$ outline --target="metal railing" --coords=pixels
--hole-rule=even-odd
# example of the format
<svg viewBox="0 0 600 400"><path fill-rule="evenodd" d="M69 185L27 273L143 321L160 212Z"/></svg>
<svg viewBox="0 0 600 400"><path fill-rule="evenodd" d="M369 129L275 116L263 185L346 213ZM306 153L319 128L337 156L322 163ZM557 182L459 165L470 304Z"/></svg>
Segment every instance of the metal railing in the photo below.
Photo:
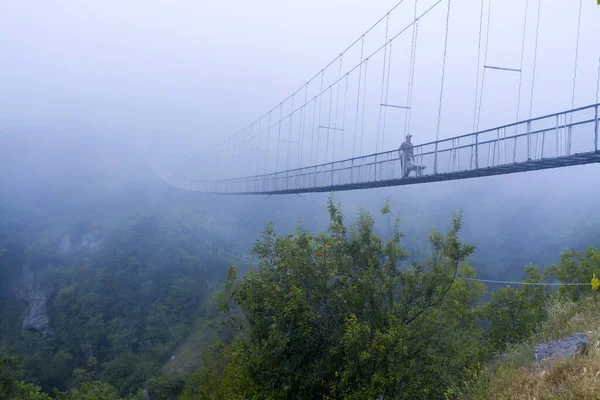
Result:
<svg viewBox="0 0 600 400"><path fill-rule="evenodd" d="M171 184L184 189L208 193L235 194L286 193L349 189L380 186L416 183L432 176L446 176L450 179L459 179L451 176L470 171L481 171L485 176L485 170L496 167L525 164L599 152L599 104L561 112L460 136L413 146L414 164L423 171L416 177L414 172L404 179L400 154L397 149L328 163L261 175L211 181L169 180Z"/></svg>

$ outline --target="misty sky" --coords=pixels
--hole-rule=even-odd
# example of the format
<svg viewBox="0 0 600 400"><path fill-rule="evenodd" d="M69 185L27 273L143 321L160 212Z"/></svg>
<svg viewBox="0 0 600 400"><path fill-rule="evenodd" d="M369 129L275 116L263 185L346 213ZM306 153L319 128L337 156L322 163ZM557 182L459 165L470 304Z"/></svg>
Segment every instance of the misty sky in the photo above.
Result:
<svg viewBox="0 0 600 400"><path fill-rule="evenodd" d="M54 126L68 126L81 132L102 131L107 134L127 135L131 131L160 131L185 141L204 136L210 142L237 129L285 95L382 13L392 2L382 2L381 7L369 7L366 1L289 2L267 1L245 2L166 1L96 2L61 1L49 3L22 1L0 3L0 49L4 60L0 75L3 90L1 124L7 126L31 126L41 130Z"/></svg>
<svg viewBox="0 0 600 400"><path fill-rule="evenodd" d="M143 181L141 169L127 170L140 136L150 135L153 147L166 154L165 159L197 161L196 165L206 165L205 151L257 119L305 83L390 9L397 0L307 0L300 2L266 0L217 2L199 1L68 1L38 2L23 0L0 2L0 137L12 135L21 139L20 145L0 140L0 162L14 171L2 176L3 200L9 200L6 180L31 190L41 203L54 196L77 199L77 190L94 183L93 204L89 206L102 215L102 198L125 191L125 186L112 185L115 175ZM599 164L476 179L337 193L348 214L355 215L360 204L373 211L380 208L386 195L392 197L392 207L425 231L432 229L432 221L443 229L450 223L450 212L465 209L465 231L477 246L497 234L499 226L512 223L517 238L536 231L541 239L570 234L560 225L555 233L526 223L531 215L566 225L573 215L597 214ZM574 0L544 1L542 7L533 116L571 108L578 2ZM480 1L452 0L441 138L469 133L472 129L480 6ZM442 2L420 23L413 104L413 141L417 144L435 139L446 4ZM198 196L198 210L212 209L220 222L243 213L269 209L255 218L258 226L272 219L292 230L296 215L319 223L312 226L321 230L326 224L325 194L294 196L215 197L168 190L174 196ZM524 13L523 0L493 0L488 59L489 64L512 67L519 64ZM583 0L575 107L594 103L600 52L600 9L595 0ZM517 76L506 73L491 73L486 77L481 128L515 121ZM406 96L411 30L394 44L390 102L401 103ZM529 0L520 118L525 118L528 110L537 1ZM370 64L369 94L375 106L366 109L371 125L366 127L365 151L373 151L381 80L381 61L374 58ZM403 138L402 114L389 114L385 149L397 148ZM400 30L412 16L412 1L406 0L389 29ZM246 158L233 163L232 169L246 175ZM356 50L345 60L344 71L358 62ZM368 46L381 45L384 32L380 29ZM418 0L424 10L435 0Z"/></svg>
<svg viewBox="0 0 600 400"><path fill-rule="evenodd" d="M1 100L0 126L5 130L15 130L62 140L98 135L131 144L141 135L152 134L155 146L175 157L177 153L198 154L248 125L302 85L395 4L396 0L374 1L358 0L309 0L298 2L259 0L254 2L236 1L221 2L196 1L58 2L6 1L0 4L0 52L4 61L0 73ZM578 1L556 0L543 2L540 27L534 115L568 109L571 101ZM480 2L452 0L452 5L441 138L470 132L472 121ZM414 143L434 139L446 8L444 1L421 22L413 105ZM522 0L493 1L489 45L489 64L515 66L519 62L524 6ZM598 67L600 27L600 8L591 0L583 0L575 106L593 104ZM482 115L482 128L515 120L517 79L509 74L488 73ZM537 3L533 0L529 4L524 66L521 115L527 113ZM403 63L409 56L410 29L399 41L395 55ZM402 141L402 134L391 119L386 148L395 148ZM411 18L414 2L406 1L399 12L401 17L390 29L403 27L402 18ZM406 78L397 74L397 93L402 97ZM373 140L373 131L365 133L366 148ZM422 10L435 2L419 0ZM373 63L373 82L381 72ZM374 43L383 43L381 32L375 34ZM379 88L373 86L371 95L378 98ZM366 112L375 119L375 108Z"/></svg>

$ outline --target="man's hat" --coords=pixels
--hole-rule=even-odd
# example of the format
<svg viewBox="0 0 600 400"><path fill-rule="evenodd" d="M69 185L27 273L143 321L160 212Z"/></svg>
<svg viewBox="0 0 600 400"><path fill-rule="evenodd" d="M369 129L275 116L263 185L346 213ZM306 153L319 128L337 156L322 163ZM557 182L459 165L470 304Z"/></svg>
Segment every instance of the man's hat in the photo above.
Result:
<svg viewBox="0 0 600 400"><path fill-rule="evenodd" d="M412 135L410 134L408 134L404 137L408 139L410 137L412 137Z"/></svg>

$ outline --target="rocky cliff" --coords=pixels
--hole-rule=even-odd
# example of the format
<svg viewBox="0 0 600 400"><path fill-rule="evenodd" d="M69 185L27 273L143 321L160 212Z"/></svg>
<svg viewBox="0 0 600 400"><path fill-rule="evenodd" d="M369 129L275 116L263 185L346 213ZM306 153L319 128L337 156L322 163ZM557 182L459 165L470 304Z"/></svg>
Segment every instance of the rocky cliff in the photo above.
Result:
<svg viewBox="0 0 600 400"><path fill-rule="evenodd" d="M46 310L47 296L47 292L35 282L35 278L32 272L29 268L27 264L23 264L22 273L20 278L16 283L14 289L15 294L18 299L27 302L29 306L29 311L23 322L23 329L39 331L43 333L49 333L48 328L49 323Z"/></svg>
<svg viewBox="0 0 600 400"><path fill-rule="evenodd" d="M27 303L29 308L28 314L23 321L23 329L39 331L45 334L50 333L49 328L49 322L46 309L49 296L47 288L37 282L34 274L26 262L22 267L21 275L14 281L13 286L16 298ZM86 256L90 253L99 249L101 242L99 238L100 230L87 223L79 223L62 236L57 246L61 252L71 254L77 254Z"/></svg>
<svg viewBox="0 0 600 400"><path fill-rule="evenodd" d="M64 253L72 253L81 251L86 252L92 252L98 250L101 244L100 235L100 229L87 222L80 222L74 226L66 233L61 238L58 247Z"/></svg>

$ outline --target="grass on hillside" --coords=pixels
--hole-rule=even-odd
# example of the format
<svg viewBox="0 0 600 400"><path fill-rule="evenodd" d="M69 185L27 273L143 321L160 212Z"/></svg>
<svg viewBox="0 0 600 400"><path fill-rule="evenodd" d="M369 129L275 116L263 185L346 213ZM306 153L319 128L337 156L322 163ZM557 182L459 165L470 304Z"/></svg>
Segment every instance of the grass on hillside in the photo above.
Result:
<svg viewBox="0 0 600 400"><path fill-rule="evenodd" d="M453 399L539 399L600 399L600 297L592 296L575 303L557 299L548 305L548 320L544 322L530 340L511 349L503 360L484 368L473 376L473 380L456 393L447 397ZM545 364L536 365L531 359L536 345L567 337L578 332L585 332L590 340L588 350L584 356L566 359L557 359Z"/></svg>

